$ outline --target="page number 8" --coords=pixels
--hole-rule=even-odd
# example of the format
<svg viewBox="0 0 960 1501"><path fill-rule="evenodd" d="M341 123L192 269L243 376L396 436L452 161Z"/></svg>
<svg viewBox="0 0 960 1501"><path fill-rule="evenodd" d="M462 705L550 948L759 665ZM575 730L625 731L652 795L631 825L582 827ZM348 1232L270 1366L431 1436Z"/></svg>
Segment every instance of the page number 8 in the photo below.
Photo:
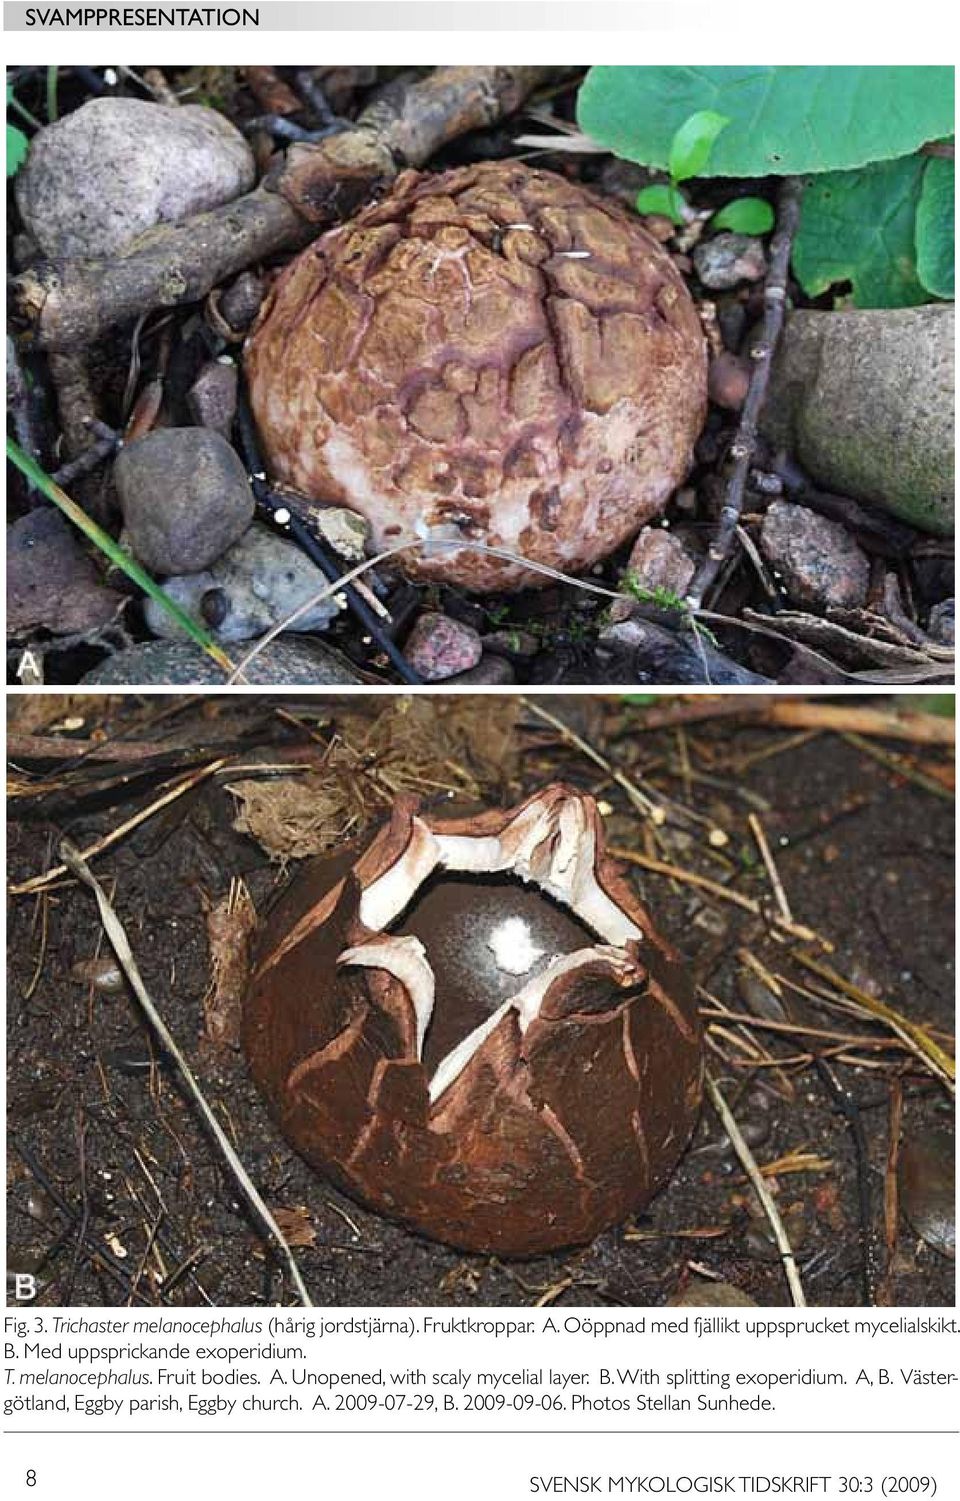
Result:
<svg viewBox="0 0 960 1501"><path fill-rule="evenodd" d="M25 1482L27 1487L30 1488L35 1487L37 1483L36 1471L32 1469L28 1469L26 1473Z"/></svg>

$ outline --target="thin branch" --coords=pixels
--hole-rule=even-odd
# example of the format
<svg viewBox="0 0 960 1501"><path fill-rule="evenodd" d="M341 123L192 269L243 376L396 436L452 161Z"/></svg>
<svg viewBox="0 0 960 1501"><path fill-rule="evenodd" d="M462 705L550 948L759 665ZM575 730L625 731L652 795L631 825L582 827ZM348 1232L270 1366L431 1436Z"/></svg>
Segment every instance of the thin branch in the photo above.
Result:
<svg viewBox="0 0 960 1501"><path fill-rule="evenodd" d="M761 822L757 814L750 812L748 816L748 823L755 840L772 886L781 916L788 923L793 922L793 915L776 866Z"/></svg>
<svg viewBox="0 0 960 1501"><path fill-rule="evenodd" d="M745 487L756 449L759 420L768 388L773 358L784 323L787 279L793 240L799 221L803 182L798 177L785 177L780 190L776 231L771 242L769 266L764 289L764 317L760 337L751 350L753 365L749 387L736 436L730 451L733 466L728 477L716 534L690 588L686 601L692 610L698 610L731 550L743 510Z"/></svg>

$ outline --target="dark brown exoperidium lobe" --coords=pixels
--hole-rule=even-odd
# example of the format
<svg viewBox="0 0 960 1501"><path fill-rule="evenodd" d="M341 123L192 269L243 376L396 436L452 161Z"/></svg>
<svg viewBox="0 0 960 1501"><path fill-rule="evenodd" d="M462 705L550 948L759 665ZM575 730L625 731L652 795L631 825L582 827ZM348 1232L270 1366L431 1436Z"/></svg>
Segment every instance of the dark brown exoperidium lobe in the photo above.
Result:
<svg viewBox="0 0 960 1501"><path fill-rule="evenodd" d="M245 1006L244 1043L252 1072L284 1134L308 1161L359 1200L426 1235L468 1250L524 1256L580 1244L641 1208L666 1181L688 1141L701 1099L701 1038L692 989L684 970L603 848L601 820L592 799L557 783L514 808L454 819L421 815L412 799L398 799L390 822L368 844L310 862L294 879L264 924Z"/></svg>
<svg viewBox="0 0 960 1501"><path fill-rule="evenodd" d="M671 258L622 206L555 174L510 161L479 164L438 174L403 173L388 196L313 243L281 274L265 304L245 352L251 401L273 477L319 500L349 505L369 518L374 549L418 541L483 543L565 571L579 571L608 554L661 511L689 468L706 409L706 350L695 306ZM506 560L448 545L404 554L396 565L415 577L442 578L480 592L542 582L542 576Z"/></svg>

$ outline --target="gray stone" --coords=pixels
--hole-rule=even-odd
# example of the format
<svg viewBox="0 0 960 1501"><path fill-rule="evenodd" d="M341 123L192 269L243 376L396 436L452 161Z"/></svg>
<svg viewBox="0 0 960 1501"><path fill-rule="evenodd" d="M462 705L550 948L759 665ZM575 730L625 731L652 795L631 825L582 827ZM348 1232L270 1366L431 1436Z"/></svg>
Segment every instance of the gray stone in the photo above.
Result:
<svg viewBox="0 0 960 1501"><path fill-rule="evenodd" d="M781 579L791 600L797 604L822 610L832 607L859 607L865 603L870 577L869 561L846 528L802 506L779 500L772 503L765 514L760 533L761 550L774 571Z"/></svg>
<svg viewBox="0 0 960 1501"><path fill-rule="evenodd" d="M637 536L625 568L624 577L630 575L637 587L651 595L664 591L683 600L694 576L697 567L680 540L665 527L645 527Z"/></svg>
<svg viewBox="0 0 960 1501"><path fill-rule="evenodd" d="M95 99L38 132L15 182L16 198L26 227L47 256L95 260L117 254L135 237L161 223L175 222L232 200L252 187L256 175L253 154L243 137L221 113L199 105L170 107L136 99Z"/></svg>
<svg viewBox="0 0 960 1501"><path fill-rule="evenodd" d="M7 531L7 620L9 632L16 637L38 628L62 635L92 633L116 618L126 599L104 583L91 558L80 545L78 533L54 507L40 507L17 519Z"/></svg>
<svg viewBox="0 0 960 1501"><path fill-rule="evenodd" d="M227 440L207 428L157 429L120 451L113 470L128 539L133 552L149 571L164 575L198 572L209 565L243 534L254 517L255 503L243 464Z"/></svg>
<svg viewBox="0 0 960 1501"><path fill-rule="evenodd" d="M237 407L238 373L236 365L231 357L223 356L204 365L187 394L187 405L194 420L199 426L210 429L229 439Z"/></svg>
<svg viewBox="0 0 960 1501"><path fill-rule="evenodd" d="M264 634L329 586L327 579L296 543L255 524L208 569L191 575L166 578L163 587L191 617L204 625L221 644L242 641ZM335 597L328 597L298 615L289 628L301 633L325 629L342 609ZM148 601L144 611L147 625L153 634L168 639L182 639L184 632L155 601Z"/></svg>
<svg viewBox="0 0 960 1501"><path fill-rule="evenodd" d="M762 279L766 271L766 258L761 241L750 236L723 231L699 243L693 250L694 267L702 284L712 290L729 290L745 282L752 283Z"/></svg>
<svg viewBox="0 0 960 1501"><path fill-rule="evenodd" d="M484 653L477 665L446 680L452 685L469 685L506 686L515 682L516 676L513 668L506 658L493 654Z"/></svg>
<svg viewBox="0 0 960 1501"><path fill-rule="evenodd" d="M164 685L212 685L225 683L229 678L205 652L191 643L154 641L140 644L116 654L85 675L83 684L107 686ZM291 636L270 643L244 671L244 682L265 685L353 685L363 681L343 657L313 639Z"/></svg>
<svg viewBox="0 0 960 1501"><path fill-rule="evenodd" d="M951 598L935 605L930 612L927 629L928 635L935 641L943 645L952 647L955 643L955 600Z"/></svg>
<svg viewBox="0 0 960 1501"><path fill-rule="evenodd" d="M405 656L412 667L428 682L444 680L476 667L482 656L481 636L473 628L439 613L425 612L418 618L403 648Z"/></svg>
<svg viewBox="0 0 960 1501"><path fill-rule="evenodd" d="M486 634L482 638L483 651L504 655L510 658L530 659L537 655L541 648L541 643L537 636L520 628L504 627Z"/></svg>
<svg viewBox="0 0 960 1501"><path fill-rule="evenodd" d="M250 271L243 273L221 293L217 307L220 316L235 333L242 333L251 325L259 310L265 294L265 282Z"/></svg>
<svg viewBox="0 0 960 1501"><path fill-rule="evenodd" d="M763 433L771 443L787 449L822 488L872 502L924 531L952 536L954 525L954 309L940 304L916 308L826 312L798 311L789 317L775 362L762 420Z"/></svg>
<svg viewBox="0 0 960 1501"><path fill-rule="evenodd" d="M224 639L208 619L203 609L203 599L217 588L217 582L211 571L205 570L195 574L175 576L162 580L162 589L190 618L208 630L218 641ZM144 620L153 636L171 640L190 640L188 634L157 601L147 596L143 602Z"/></svg>

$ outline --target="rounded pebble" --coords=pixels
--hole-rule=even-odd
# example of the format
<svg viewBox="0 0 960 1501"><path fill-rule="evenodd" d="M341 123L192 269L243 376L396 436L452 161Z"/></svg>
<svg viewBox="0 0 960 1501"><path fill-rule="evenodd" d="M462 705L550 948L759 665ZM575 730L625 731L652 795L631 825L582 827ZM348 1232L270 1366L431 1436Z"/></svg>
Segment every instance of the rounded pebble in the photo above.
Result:
<svg viewBox="0 0 960 1501"><path fill-rule="evenodd" d="M932 1129L903 1143L900 1156L898 1176L902 1211L913 1230L936 1251L950 1259L955 1259L955 1231L956 1209L955 1186L955 1145L953 1135L943 1129Z"/></svg>
<svg viewBox="0 0 960 1501"><path fill-rule="evenodd" d="M746 282L759 282L766 274L766 258L761 241L753 237L733 233L723 232L701 242L693 251L694 267L703 286L712 290L727 290Z"/></svg>
<svg viewBox="0 0 960 1501"><path fill-rule="evenodd" d="M255 173L253 154L240 132L219 112L196 104L173 107L136 99L93 99L35 135L25 164L14 181L17 200L25 225L46 256L74 259L96 259L115 255L137 235L162 223L175 222L230 201L253 186Z"/></svg>
<svg viewBox="0 0 960 1501"><path fill-rule="evenodd" d="M129 545L147 570L162 575L193 574L207 567L247 530L254 516L255 502L243 464L230 444L215 431L198 427L159 429L128 445L117 457L114 474Z"/></svg>
<svg viewBox="0 0 960 1501"><path fill-rule="evenodd" d="M206 571L165 579L163 589L196 621L204 626L223 644L251 640L291 617L303 606L310 605L292 620L290 629L299 633L325 629L342 609L335 596L329 596L312 605L308 603L327 588L329 582L298 544L255 524ZM145 621L153 634L164 639L184 639L184 631L155 600L144 604Z"/></svg>
<svg viewBox="0 0 960 1501"><path fill-rule="evenodd" d="M772 568L781 574L789 597L798 605L822 609L833 607L860 607L865 603L870 579L870 567L868 559L846 528L802 506L779 500L772 503L765 514L760 533L761 551Z"/></svg>
<svg viewBox="0 0 960 1501"><path fill-rule="evenodd" d="M476 667L482 656L481 638L476 630L443 614L426 612L417 619L404 647L404 655L411 666L428 682L444 680Z"/></svg>

